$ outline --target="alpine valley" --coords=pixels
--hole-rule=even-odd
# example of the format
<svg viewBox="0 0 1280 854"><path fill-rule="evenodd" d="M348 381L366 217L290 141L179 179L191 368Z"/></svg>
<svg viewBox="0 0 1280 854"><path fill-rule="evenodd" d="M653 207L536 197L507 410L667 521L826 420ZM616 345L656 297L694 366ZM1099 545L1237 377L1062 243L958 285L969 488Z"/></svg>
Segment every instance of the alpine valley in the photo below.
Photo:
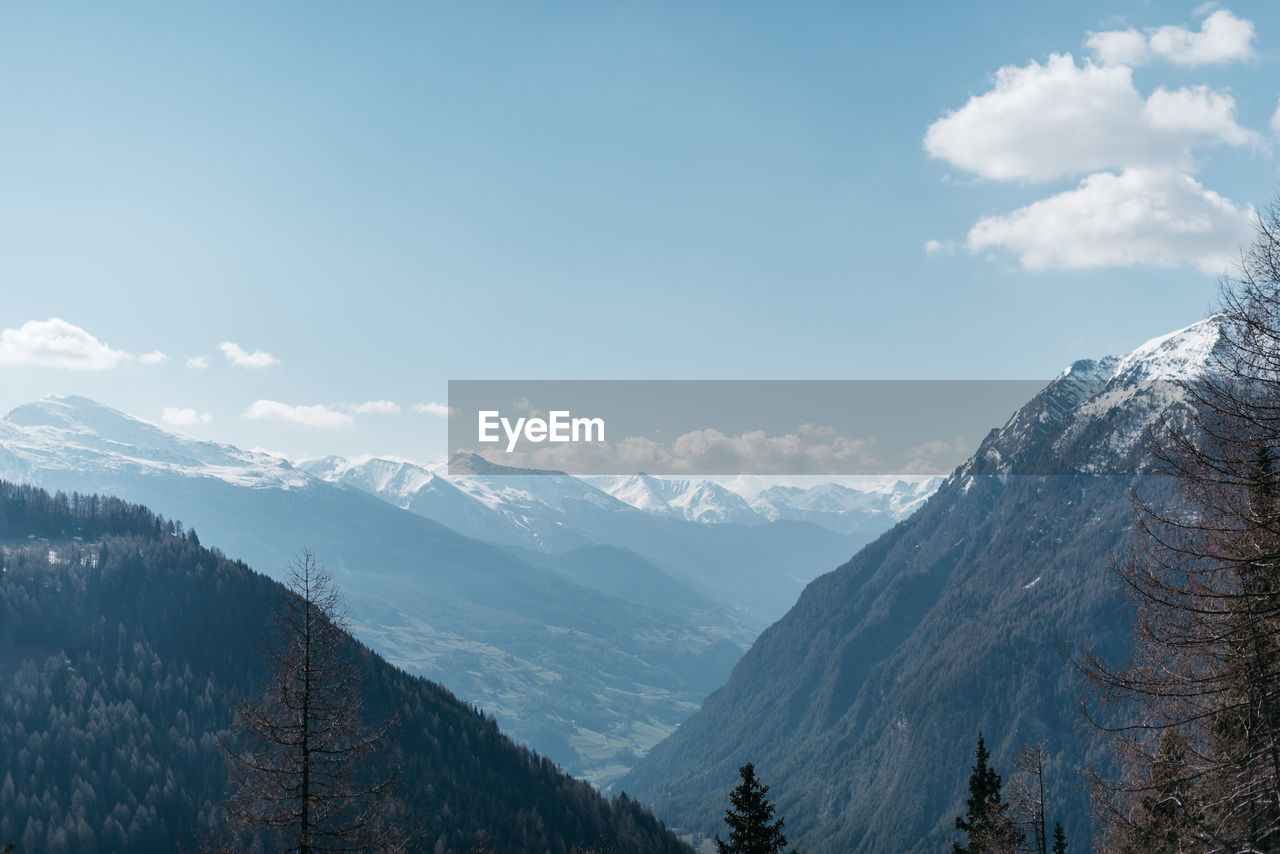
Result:
<svg viewBox="0 0 1280 854"><path fill-rule="evenodd" d="M277 578L300 549L309 548L335 573L350 606L357 635L394 664L439 682L493 715L506 732L595 784L607 785L696 710L762 628L781 615L812 576L839 563L926 498L939 479L871 484L865 491L840 487L767 490L750 501L711 482L637 478L593 484L558 474L497 472L482 459L455 460L452 469L474 473L449 477L443 459L425 467L379 459L349 461L331 458L300 463L185 437L82 398L52 395L15 409L0 421L0 478L54 490L112 495L160 509L198 531L203 540ZM641 503L636 486L644 486L662 501Z"/></svg>
<svg viewBox="0 0 1280 854"><path fill-rule="evenodd" d="M1047 799L1076 847L1091 834L1080 770L1103 757L1078 727L1081 691L1065 652L1089 646L1113 658L1125 655L1128 629L1109 560L1125 546L1135 490L1158 504L1168 486L1151 472L1145 437L1156 421L1188 407L1176 382L1203 372L1220 338L1214 318L1144 344L1128 356L1076 362L987 436L973 456L946 478L815 485L648 477L591 478L499 468L477 457L428 461L330 457L296 462L181 436L82 398L51 396L17 408L0 421L0 478L47 489L119 496L186 523L184 567L233 556L272 576L305 546L329 565L349 602L355 636L390 663L441 685L494 717L504 732L605 791L626 791L685 838L702 841L716 833L740 765L754 763L796 847L808 852L924 852L949 847L963 803L974 736L984 731L995 766L1007 772L1020 745L1045 741ZM14 529L12 551L27 574L48 537L48 570L88 565L82 540ZM29 627L6 673L66 668L95 668ZM606 809L578 793L571 809L592 811L600 834L622 821L656 851L671 840L625 800ZM254 596L272 595L237 563L226 568ZM478 830L466 822L438 828L447 841ZM49 609L48 585L24 593ZM554 851L583 834L575 829L555 836ZM395 691L431 691L420 681L396 683ZM127 526L87 536L141 536ZM79 575L57 580L69 590L85 590ZM537 785L561 785L548 767Z"/></svg>

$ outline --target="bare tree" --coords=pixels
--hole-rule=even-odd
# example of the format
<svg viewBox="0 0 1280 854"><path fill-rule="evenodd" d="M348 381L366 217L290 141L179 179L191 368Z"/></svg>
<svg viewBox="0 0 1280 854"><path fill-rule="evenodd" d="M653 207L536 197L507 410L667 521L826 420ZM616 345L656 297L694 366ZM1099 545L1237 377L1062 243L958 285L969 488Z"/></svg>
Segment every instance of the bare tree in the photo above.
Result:
<svg viewBox="0 0 1280 854"><path fill-rule="evenodd" d="M311 552L305 552L289 566L288 594L276 608L276 635L268 646L270 678L259 698L239 705L236 714L237 746L224 745L229 756L230 782L226 812L236 845L260 837L274 850L311 854L345 851L402 851L406 839L391 825L394 811L393 772L379 774L370 771L388 739L394 720L369 728L362 719L361 684L339 592L330 574L318 564Z"/></svg>
<svg viewBox="0 0 1280 854"><path fill-rule="evenodd" d="M1017 772L1009 779L1009 796L1014 822L1022 833L1028 850L1034 854L1047 854L1047 843L1045 810L1044 769L1047 758L1045 741L1023 746L1014 763Z"/></svg>
<svg viewBox="0 0 1280 854"><path fill-rule="evenodd" d="M1096 801L1105 823L1104 851L1259 852L1280 850L1280 496L1274 455L1280 446L1280 211L1274 206L1259 219L1256 240L1244 251L1237 276L1224 282L1218 337L1204 373L1180 384L1185 405L1172 408L1152 437L1158 473L1169 477L1149 480L1166 494L1136 498L1135 536L1128 555L1114 563L1134 608L1131 661L1116 669L1089 653L1077 661L1098 690L1089 717L1111 738L1117 774L1097 778Z"/></svg>

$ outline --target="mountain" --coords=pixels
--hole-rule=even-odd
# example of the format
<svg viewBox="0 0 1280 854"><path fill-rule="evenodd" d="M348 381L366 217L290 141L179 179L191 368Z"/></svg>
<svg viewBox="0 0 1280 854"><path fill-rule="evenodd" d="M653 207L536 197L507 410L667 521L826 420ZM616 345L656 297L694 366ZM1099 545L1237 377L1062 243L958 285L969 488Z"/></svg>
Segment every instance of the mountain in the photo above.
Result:
<svg viewBox="0 0 1280 854"><path fill-rule="evenodd" d="M557 554L594 544L625 548L730 608L746 623L759 629L783 614L818 568L835 566L916 507L941 482L940 478L909 482L870 481L863 489L828 483L809 488L778 486L771 490L754 480L741 492L709 480L661 478L646 475L582 478L501 467L474 455L423 465L371 457L350 460L335 456L300 462L299 469L327 481L353 487L477 539Z"/></svg>
<svg viewBox="0 0 1280 854"><path fill-rule="evenodd" d="M943 482L941 476L914 480L871 480L855 488L839 483L826 483L806 488L784 485L774 485L760 491L750 499L754 509L767 519L807 522L839 532L851 534L887 528L914 513Z"/></svg>
<svg viewBox="0 0 1280 854"><path fill-rule="evenodd" d="M843 534L862 535L881 532L912 513L943 482L941 477L889 481L881 478L858 478L856 487L830 481L807 487L776 483L768 478L738 477L728 485L701 479L658 478L641 474L623 477L589 477L586 481L630 506L661 517L713 523L759 525L781 520L806 522Z"/></svg>
<svg viewBox="0 0 1280 854"><path fill-rule="evenodd" d="M719 484L705 480L691 479L658 478L641 473L633 476L598 478L590 481L600 489L628 505L657 516L712 523L760 524L767 521L745 498Z"/></svg>
<svg viewBox="0 0 1280 854"><path fill-rule="evenodd" d="M1101 757L1077 724L1081 691L1062 650L1092 646L1115 660L1128 648L1119 587L1107 564L1131 528L1133 488L1155 503L1168 498L1164 478L1146 476L1150 465L1144 438L1155 419L1186 406L1172 380L1197 375L1220 338L1213 318L1145 344L1126 357L1076 362L988 438L917 512L856 554L850 562L810 583L792 609L759 637L729 678L679 730L649 753L619 785L644 800L672 825L705 835L717 830L719 811L739 765L752 760L787 824L788 837L806 852L933 852L951 844L953 816L961 814L976 733L983 730L997 769L1008 778L1019 745L1044 739L1050 752L1047 778L1050 820L1062 820L1075 849L1088 839L1087 799L1078 770Z"/></svg>
<svg viewBox="0 0 1280 854"><path fill-rule="evenodd" d="M223 740L231 738L233 698L257 694L268 675L262 648L272 626L272 608L286 592L279 584L198 544L196 536L142 508L112 498L53 496L35 489L0 482L0 784L0 846L15 841L19 851L70 852L107 851L162 852L200 848L212 811L225 795ZM549 760L510 742L493 721L434 683L408 675L352 640L348 651L361 673L366 711L372 723L399 716L395 744L403 764L397 785L403 826L420 830L414 851L543 851L616 850L670 852L688 851L643 808L625 797L606 802L591 786L568 777Z"/></svg>
<svg viewBox="0 0 1280 854"><path fill-rule="evenodd" d="M619 583L616 555L587 549L564 558L564 572L547 556L480 542L357 490L328 483L277 458L174 435L83 398L53 397L17 408L0 422L0 475L55 490L110 493L158 508L189 523L205 539L275 575L293 555L307 546L330 568L346 592L358 636L393 663L437 681L493 714L509 733L593 782L605 784L692 713L706 694L721 683L755 632L722 606L663 569L640 559L629 564L638 574L634 589Z"/></svg>

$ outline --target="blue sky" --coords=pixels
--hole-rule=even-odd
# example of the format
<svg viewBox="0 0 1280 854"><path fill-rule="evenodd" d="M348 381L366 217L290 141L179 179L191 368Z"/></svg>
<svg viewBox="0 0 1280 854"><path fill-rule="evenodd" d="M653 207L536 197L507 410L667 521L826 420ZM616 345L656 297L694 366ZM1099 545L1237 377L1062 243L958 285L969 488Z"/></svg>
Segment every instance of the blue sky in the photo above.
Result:
<svg viewBox="0 0 1280 854"><path fill-rule="evenodd" d="M1214 301L1217 260L1230 253L1252 206L1267 204L1277 189L1280 14L1272 3L877 4L361 4L308 2L257 4L7 4L0 8L0 73L5 117L0 142L0 409L52 392L84 394L111 405L195 435L299 455L381 453L423 458L443 448L444 420L411 407L444 400L447 379L1048 378L1076 358L1119 352L1204 316Z"/></svg>

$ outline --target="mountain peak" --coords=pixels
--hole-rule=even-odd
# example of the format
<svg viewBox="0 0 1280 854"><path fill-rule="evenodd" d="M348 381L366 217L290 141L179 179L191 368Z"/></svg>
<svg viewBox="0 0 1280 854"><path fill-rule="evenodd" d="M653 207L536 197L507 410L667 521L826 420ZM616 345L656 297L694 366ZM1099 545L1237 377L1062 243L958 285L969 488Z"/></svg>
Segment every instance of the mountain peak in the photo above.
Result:
<svg viewBox="0 0 1280 854"><path fill-rule="evenodd" d="M476 453L458 452L448 459L448 473L453 476L470 474L477 475L564 475L564 472L553 470L542 470L507 466L492 462Z"/></svg>
<svg viewBox="0 0 1280 854"><path fill-rule="evenodd" d="M1115 369L1114 378L1124 382L1144 382L1193 378L1206 370L1209 365L1212 353L1222 339L1223 316L1213 315L1179 330L1154 338L1141 345L1119 361Z"/></svg>
<svg viewBox="0 0 1280 854"><path fill-rule="evenodd" d="M0 468L0 473L21 480L29 471L166 471L176 474L217 478L233 483L278 486L285 488L302 487L308 484L308 476L294 470L288 461L263 452L246 451L227 445L180 436L149 422L81 396L52 394L14 408L0 422L5 434L3 447L8 457L8 468Z"/></svg>
<svg viewBox="0 0 1280 854"><path fill-rule="evenodd" d="M37 401L17 406L4 417L7 422L24 427L50 427L62 429L74 428L97 433L113 433L123 429L131 432L140 429L162 432L155 425L82 396L55 394L47 394Z"/></svg>

